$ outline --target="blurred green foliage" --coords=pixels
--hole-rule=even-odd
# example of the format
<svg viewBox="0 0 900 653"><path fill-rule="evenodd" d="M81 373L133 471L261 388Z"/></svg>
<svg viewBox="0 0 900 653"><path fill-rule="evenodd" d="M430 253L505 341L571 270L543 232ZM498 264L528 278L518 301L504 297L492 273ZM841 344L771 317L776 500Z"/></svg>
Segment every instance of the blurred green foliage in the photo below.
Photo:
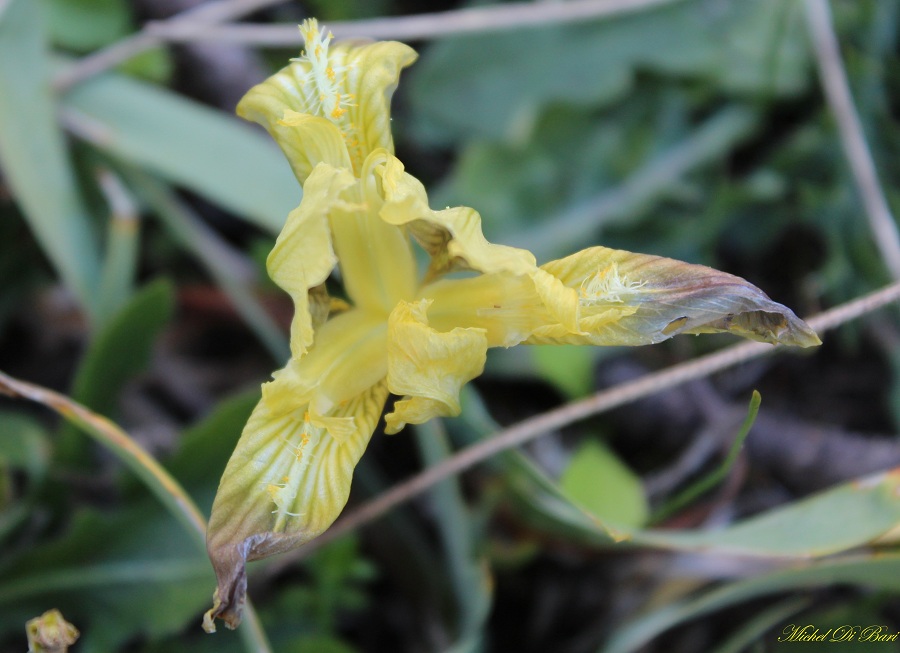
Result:
<svg viewBox="0 0 900 653"><path fill-rule="evenodd" d="M682 0L608 19L442 39L420 45L421 59L401 80L395 123L399 151L409 170L429 179L433 206L465 204L480 210L490 240L529 247L544 261L593 242L713 265L744 275L803 314L856 296L886 282L826 104L821 101L800 0ZM169 87L177 62L164 47L150 50L61 94L51 80L81 57L133 34L138 22L126 0L9 0L0 4L0 333L4 357L24 373L61 380L67 393L107 416L122 417L125 392L147 374L158 346L188 321L184 289L201 280L209 298L219 292L270 356L281 358L286 348L270 285L260 278L261 242L269 243L301 193L281 155L264 134ZM743 549L765 557L837 553L870 542L900 521L892 476L850 484L711 530L641 530L650 509L639 476L593 425L579 431L579 445L561 438L555 468L518 451L493 458L471 486L454 479L432 490L427 509L397 511L377 524L363 549L356 536L336 541L279 574L251 566L249 582L265 586L257 605L274 650L299 653L379 650L364 643L366 628L407 629L410 649L489 650L493 600L492 565L527 574L532 563L559 550L602 557L618 538L678 551ZM233 632L204 637L197 627L214 585L209 563L169 514L77 432L4 402L0 417L0 651L22 649L24 621L56 606L82 631L78 652L240 650ZM860 550L854 555L769 568L750 578L650 590L646 612L629 611L602 635L607 651L632 651L679 625L764 597L720 636L721 650L737 650L790 620L877 620L898 590L898 555ZM891 205L898 205L898 0L831 1L858 109ZM218 479L259 392L217 395L209 415L191 414L162 462L205 511L211 503ZM489 370L500 385L526 382L546 395L580 398L595 389L594 370L612 352L519 347L490 357ZM57 278L82 314L78 355L50 365L37 336L17 360L10 346L25 324L61 338L42 307ZM408 1L291 3L272 14L296 22L306 11L332 21L409 12ZM354 492L375 493L411 470L397 438L361 467ZM446 423L455 444L470 444L499 429L472 389L467 391L462 418ZM836 585L857 585L878 591L871 600L808 608L793 595L774 605L770 597ZM127 235L100 178L107 173L119 180L142 218ZM893 348L880 402L900 426L900 358ZM418 466L438 464L450 454L440 429L419 433ZM381 595L399 592L415 605L408 623L383 624L396 614ZM847 330L831 357L863 348L861 330ZM509 385L506 404L522 408L521 386ZM712 345L685 340L676 351L679 357Z"/></svg>

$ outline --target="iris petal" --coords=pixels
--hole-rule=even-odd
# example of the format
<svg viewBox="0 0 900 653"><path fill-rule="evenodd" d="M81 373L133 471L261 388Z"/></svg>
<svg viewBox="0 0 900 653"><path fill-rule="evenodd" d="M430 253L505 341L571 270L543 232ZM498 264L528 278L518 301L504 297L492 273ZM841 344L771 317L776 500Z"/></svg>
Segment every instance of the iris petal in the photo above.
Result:
<svg viewBox="0 0 900 653"><path fill-rule="evenodd" d="M462 385L481 374L484 367L488 343L484 330L476 328L455 328L447 332L439 332L429 326L426 311L431 301L421 300L414 303L400 302L389 317L388 364L387 384L391 392L404 397L395 404L394 411L385 417L387 433L396 433L408 423L422 423L434 417L456 415L460 412L458 394Z"/></svg>
<svg viewBox="0 0 900 653"><path fill-rule="evenodd" d="M289 550L315 538L331 525L343 508L349 495L353 471L366 447L378 421L387 395L386 383L378 382L355 397L335 407L326 415L317 415L301 404L291 412L275 412L265 400L260 401L244 429L241 439L224 472L213 507L207 537L207 547L218 581L214 606L203 621L209 630L215 618L222 618L228 626L235 627L239 622L246 589L246 562Z"/></svg>
<svg viewBox="0 0 900 653"><path fill-rule="evenodd" d="M773 301L758 288L743 279L711 268L656 256L639 254L602 247L592 247L565 258L546 264L541 268L578 293L580 306L579 333L571 333L555 324L536 332L527 343L564 343L606 345L641 345L659 342L680 333L730 332L758 341L805 347L821 344L818 336L788 308Z"/></svg>
<svg viewBox="0 0 900 653"><path fill-rule="evenodd" d="M284 152L301 184L314 166L308 147L322 134L313 135L290 124L295 118L285 112L305 114L326 120L335 126L335 133L343 140L352 169L357 174L367 155L378 147L393 151L389 109L391 96L396 87L401 69L413 62L418 55L409 46L395 42L360 43L348 42L330 45L328 37L321 35L313 22L306 22L303 27L310 53L300 57L263 82L251 88L238 105L237 112L241 117L258 123L265 127ZM331 148L320 147L313 152L330 152ZM319 129L321 122L306 126Z"/></svg>
<svg viewBox="0 0 900 653"><path fill-rule="evenodd" d="M291 212L281 233L267 261L268 270L272 279L292 297L295 305L295 313L292 321L290 343L293 356L302 356L313 342L313 319L310 311L309 290L320 285L328 278L337 261L332 245L327 215L341 202L340 194L354 183L354 179L348 171L322 164L307 179L303 198L298 208Z"/></svg>

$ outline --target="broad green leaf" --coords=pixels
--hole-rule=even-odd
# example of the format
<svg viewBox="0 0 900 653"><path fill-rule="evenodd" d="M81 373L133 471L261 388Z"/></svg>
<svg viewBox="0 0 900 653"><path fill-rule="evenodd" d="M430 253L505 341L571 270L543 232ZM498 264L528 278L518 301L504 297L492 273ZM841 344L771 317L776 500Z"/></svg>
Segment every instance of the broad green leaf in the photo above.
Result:
<svg viewBox="0 0 900 653"><path fill-rule="evenodd" d="M107 74L82 83L64 97L63 106L80 114L83 119L91 121L95 132L94 144L113 156L157 174L176 185L184 187L272 232L280 230L289 211L299 203L301 191L287 163L265 134L231 117L158 87L116 74Z"/></svg>
<svg viewBox="0 0 900 653"><path fill-rule="evenodd" d="M131 18L128 5L124 0L41 0L47 20L48 30L54 43L64 48L84 52L102 47L127 35L131 27Z"/></svg>
<svg viewBox="0 0 900 653"><path fill-rule="evenodd" d="M891 471L852 481L792 503L740 521L722 529L680 530L631 529L599 519L569 500L556 484L524 456L505 454L502 459L507 471L506 479L517 498L527 510L522 514L533 523L557 534L562 533L586 543L603 546L622 539L637 545L677 550L700 550L711 553L752 555L766 557L817 557L841 552L875 541L900 523L900 470ZM487 437L491 431L489 421L478 417L477 399L469 392L463 394L465 405L463 416L472 426L468 431L475 437Z"/></svg>
<svg viewBox="0 0 900 653"><path fill-rule="evenodd" d="M504 471L503 480L509 489L511 497L521 517L534 526L556 535L572 539L588 545L601 546L613 544L618 534L604 522L575 503L527 456L517 451L507 451L491 462ZM458 419L448 421L448 426L458 438L469 444L485 439L500 428L492 419L476 391L468 384L460 393L462 412Z"/></svg>
<svg viewBox="0 0 900 653"><path fill-rule="evenodd" d="M871 542L889 531L900 522L900 469L853 481L738 522L724 529L691 531L653 530L635 532L630 539L638 544L685 550L700 550L763 556L794 556L809 557L833 554Z"/></svg>
<svg viewBox="0 0 900 653"><path fill-rule="evenodd" d="M626 653L638 650L671 627L701 616L759 597L792 590L811 589L839 585L854 585L895 593L900 592L900 554L891 552L835 558L812 562L799 562L793 567L772 572L703 592L696 597L668 604L629 622L611 636L598 653Z"/></svg>
<svg viewBox="0 0 900 653"><path fill-rule="evenodd" d="M125 383L145 368L148 363L152 348L161 330L171 319L174 309L174 290L169 281L161 279L146 286L135 294L129 303L113 316L93 340L84 356L74 379L71 395L74 400L103 415L114 415L117 411L121 390ZM75 427L66 425L58 445L58 455L62 460L69 459L81 448L82 438Z"/></svg>
<svg viewBox="0 0 900 653"><path fill-rule="evenodd" d="M640 480L608 447L592 438L582 443L573 455L559 481L560 488L566 497L600 519L618 525L629 527L640 527L648 520L649 508Z"/></svg>
<svg viewBox="0 0 900 653"><path fill-rule="evenodd" d="M88 314L97 319L98 309L94 293L99 273L97 246L87 211L78 191L61 130L56 121L56 108L50 92L45 38L42 32L38 4L31 0L11 0L0 16L0 160L5 178L37 239L63 280L76 295Z"/></svg>
<svg viewBox="0 0 900 653"><path fill-rule="evenodd" d="M0 573L0 633L18 632L26 619L41 613L49 604L58 608L84 633L77 650L84 653L98 653L116 650L124 641L141 635L159 636L179 631L195 618L209 598L209 587L215 581L208 562L191 537L156 504L145 505L107 514L84 510L78 513L64 536L12 559L4 559Z"/></svg>
<svg viewBox="0 0 900 653"><path fill-rule="evenodd" d="M527 499L527 506L537 514L530 514L531 521L555 531L566 532L588 543L608 544L610 537L643 546L677 550L700 550L712 553L779 557L783 556L816 557L845 551L876 540L900 522L900 502L896 498L900 475L888 473L841 485L813 496L735 523L723 529L709 530L634 530L591 517L568 500L554 483L532 465L525 465L520 461L508 478L520 499Z"/></svg>
<svg viewBox="0 0 900 653"><path fill-rule="evenodd" d="M808 60L801 4L774 0L716 3L705 0L685 0L603 21L525 29L514 32L447 39L430 47L414 70L411 96L419 122L415 131L420 138L445 142L522 133L545 106L554 102L596 106L618 99L630 90L637 70L648 69L671 75L707 78L727 93L742 94L753 92L785 94L801 92L808 80Z"/></svg>

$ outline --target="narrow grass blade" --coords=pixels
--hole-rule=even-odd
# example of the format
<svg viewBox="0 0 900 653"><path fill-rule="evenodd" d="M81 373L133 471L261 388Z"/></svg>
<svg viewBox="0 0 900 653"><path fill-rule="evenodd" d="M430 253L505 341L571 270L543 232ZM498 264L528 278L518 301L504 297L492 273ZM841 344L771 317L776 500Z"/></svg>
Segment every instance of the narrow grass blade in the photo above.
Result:
<svg viewBox="0 0 900 653"><path fill-rule="evenodd" d="M465 651L478 650L482 636L482 630L491 605L490 586L486 568L478 562L474 550L474 537L471 520L461 493L457 479L449 479L435 485L430 493L437 507L436 515L438 528L449 567L458 611L458 640L453 651ZM450 447L441 420L434 419L416 427L416 441L426 466L436 465L450 455Z"/></svg>
<svg viewBox="0 0 900 653"><path fill-rule="evenodd" d="M688 505L724 480L736 462L746 438L756 419L761 401L761 396L759 392L754 390L748 409L748 413L738 432L726 457L717 468L685 489L662 506L651 519L651 523L657 523Z"/></svg>
<svg viewBox="0 0 900 653"><path fill-rule="evenodd" d="M695 597L666 605L629 622L613 634L606 644L600 648L599 653L627 653L638 650L672 627L713 612L759 597L792 590L813 589L836 585L853 585L895 593L900 591L900 554L891 552L849 556L801 564L733 583L701 593Z"/></svg>
<svg viewBox="0 0 900 653"><path fill-rule="evenodd" d="M101 313L104 319L115 314L127 302L133 291L137 268L140 237L140 228L138 211L127 190L117 176L109 170L100 170L97 175L100 188L106 197L110 212L107 230L106 252L101 272L98 301Z"/></svg>

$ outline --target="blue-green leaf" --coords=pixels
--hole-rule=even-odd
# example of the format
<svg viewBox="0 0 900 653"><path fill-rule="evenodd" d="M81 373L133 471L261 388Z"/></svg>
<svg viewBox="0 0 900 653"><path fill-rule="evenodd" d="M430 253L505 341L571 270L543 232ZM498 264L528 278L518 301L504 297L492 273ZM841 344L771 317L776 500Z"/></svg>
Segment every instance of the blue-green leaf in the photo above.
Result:
<svg viewBox="0 0 900 653"><path fill-rule="evenodd" d="M287 163L267 135L248 124L158 87L116 74L106 74L79 85L64 98L63 105L92 125L89 136L95 145L114 156L155 173L176 185L184 187L274 233L280 231L288 212L300 202L301 190Z"/></svg>
<svg viewBox="0 0 900 653"><path fill-rule="evenodd" d="M50 93L46 44L37 3L32 0L10 0L0 17L0 161L7 181L34 233L55 268L89 314L97 318L95 290L99 274L97 242L91 228L87 211L78 190L61 130L56 121L56 106Z"/></svg>

